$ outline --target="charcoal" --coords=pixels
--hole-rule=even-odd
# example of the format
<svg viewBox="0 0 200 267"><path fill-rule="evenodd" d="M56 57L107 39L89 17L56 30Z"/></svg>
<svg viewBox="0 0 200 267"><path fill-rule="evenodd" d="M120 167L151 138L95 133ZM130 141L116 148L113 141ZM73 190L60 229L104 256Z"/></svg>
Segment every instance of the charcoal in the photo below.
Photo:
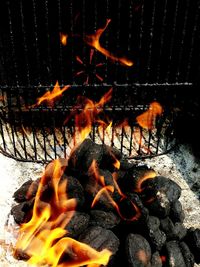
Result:
<svg viewBox="0 0 200 267"><path fill-rule="evenodd" d="M160 226L161 230L163 230L164 231L166 235L168 240L174 239L175 237L175 228L174 224L169 217L164 218L166 219L161 219L160 222Z"/></svg>
<svg viewBox="0 0 200 267"><path fill-rule="evenodd" d="M82 207L84 205L85 201L84 190L81 184L78 179L75 178L71 176L67 176L64 174L61 178L61 182L65 180L66 178L67 182L67 186L66 191L68 199L75 198L77 202L77 207Z"/></svg>
<svg viewBox="0 0 200 267"><path fill-rule="evenodd" d="M128 197L124 197L117 203L118 205L118 212L120 216L124 221L133 222L138 222L138 220L140 220L144 213L147 216L142 218L145 221L148 215L145 212L145 208L142 212L143 212L143 214L141 213L140 209L134 201L133 201Z"/></svg>
<svg viewBox="0 0 200 267"><path fill-rule="evenodd" d="M157 251L152 254L151 263L151 267L162 267L162 261L160 255L158 251Z"/></svg>
<svg viewBox="0 0 200 267"><path fill-rule="evenodd" d="M195 262L194 260L194 256L191 252L189 248L185 242L180 242L179 244L181 251L183 255L183 257L185 261L186 267L193 267Z"/></svg>
<svg viewBox="0 0 200 267"><path fill-rule="evenodd" d="M147 224L148 233L149 239L152 245L152 247L159 251L161 250L166 241L166 234L162 231L159 229L160 223L159 219L158 218L153 216L149 216L149 218Z"/></svg>
<svg viewBox="0 0 200 267"><path fill-rule="evenodd" d="M193 253L194 257L196 263L200 263L200 229L198 229L190 228L188 231L186 236L184 240L185 242L188 246L192 253Z"/></svg>
<svg viewBox="0 0 200 267"><path fill-rule="evenodd" d="M175 222L174 229L175 237L180 240L182 240L186 235L187 234L187 230L182 223L178 222L176 224Z"/></svg>
<svg viewBox="0 0 200 267"><path fill-rule="evenodd" d="M20 225L20 224L24 223L30 219L30 214L32 214L32 210L34 202L34 199L33 199L26 201L16 205L11 209L11 213L13 216L16 223Z"/></svg>
<svg viewBox="0 0 200 267"><path fill-rule="evenodd" d="M96 144L89 139L85 139L72 153L69 159L68 164L69 168L73 169L72 170L80 173L81 172L86 174L88 171L91 165L94 160L96 161L97 165L99 165L102 159L103 155L103 147L100 145Z"/></svg>
<svg viewBox="0 0 200 267"><path fill-rule="evenodd" d="M127 160L122 158L121 160L120 158L120 170L125 171L127 171L131 169L132 168L136 167L136 164L132 162L130 162Z"/></svg>
<svg viewBox="0 0 200 267"><path fill-rule="evenodd" d="M128 192L132 193L133 192L137 192L142 190L139 185L140 180L146 176L155 174L154 170L150 168L146 165L139 165L135 166L135 165L127 171L123 178L118 181L119 185L123 192Z"/></svg>
<svg viewBox="0 0 200 267"><path fill-rule="evenodd" d="M120 151L113 147L108 146L104 144L102 146L103 151L103 155L102 159L100 163L100 168L110 170L108 171L114 172L112 171L119 169L115 167L115 164L118 159L118 161L120 160L122 156Z"/></svg>
<svg viewBox="0 0 200 267"><path fill-rule="evenodd" d="M79 236L79 241L85 243L89 245L98 251L102 251L103 249L107 249L111 251L113 254L113 255L118 251L119 245L119 240L115 234L110 230L103 228L99 226L91 226L83 233Z"/></svg>
<svg viewBox="0 0 200 267"><path fill-rule="evenodd" d="M182 208L182 206L179 200L176 201L171 203L170 212L170 214L169 215L173 222L179 222L183 223L185 216L184 212Z"/></svg>
<svg viewBox="0 0 200 267"><path fill-rule="evenodd" d="M162 176L158 176L153 179L151 179L147 180L145 184L148 189L149 192L150 190L153 196L157 196L159 192L160 193L164 193L169 201L170 201L170 203L174 202L178 200L181 194L181 189L179 185L173 181L168 178Z"/></svg>
<svg viewBox="0 0 200 267"><path fill-rule="evenodd" d="M145 182L145 189L143 193L143 200L146 204L152 214L161 218L164 218L169 215L171 203L176 201L180 196L181 192L181 188L173 181L165 177L161 176L158 176L153 179L150 179ZM148 201L149 198L152 201Z"/></svg>
<svg viewBox="0 0 200 267"><path fill-rule="evenodd" d="M128 193L127 196L139 209L140 215L138 220L141 221L146 222L148 220L149 216L149 212L147 208L145 207L144 206L139 196L137 195L139 194L133 193Z"/></svg>
<svg viewBox="0 0 200 267"><path fill-rule="evenodd" d="M182 254L181 250L177 241L170 241L166 243L166 251L167 255L166 262L166 266L173 267L186 267L186 266L183 255Z"/></svg>
<svg viewBox="0 0 200 267"><path fill-rule="evenodd" d="M149 218L147 222L148 229L150 230L150 229L154 231L158 230L160 226L160 221L157 217L153 216L149 216Z"/></svg>
<svg viewBox="0 0 200 267"><path fill-rule="evenodd" d="M89 218L90 218L88 214L82 212L76 211L75 211L72 218L71 218L69 222L66 226L65 228L67 231L68 232L67 235L73 238L74 238L80 235L88 226L89 222ZM67 212L66 215L67 217Z"/></svg>
<svg viewBox="0 0 200 267"><path fill-rule="evenodd" d="M36 194L38 187L39 183L39 179L38 179L35 181L34 181L30 179L31 180L29 180L23 184L22 185L14 194L13 197L16 202L20 203L28 200L34 197Z"/></svg>
<svg viewBox="0 0 200 267"><path fill-rule="evenodd" d="M85 187L85 192L89 203L91 204L91 203L99 191L105 186L111 186L114 188L114 192L108 194L116 201L120 201L121 197L116 187L116 184L112 175L108 170L104 170L98 169L98 170L94 172L98 172L98 177L96 177L96 175L93 171L89 172L89 178L87 183ZM113 210L114 208L111 201L105 192L100 195L100 197L97 202L95 208L100 208L104 210ZM101 181L100 177L102 178L103 176L103 184Z"/></svg>
<svg viewBox="0 0 200 267"><path fill-rule="evenodd" d="M111 229L120 223L120 218L112 212L111 211L107 212L100 210L91 210L90 215L90 220L89 224L92 226L100 226L106 229Z"/></svg>
<svg viewBox="0 0 200 267"><path fill-rule="evenodd" d="M133 267L143 267L151 266L150 262L151 258L151 248L147 240L142 236L137 234L132 234L132 233L127 236L125 248L128 262L128 266Z"/></svg>

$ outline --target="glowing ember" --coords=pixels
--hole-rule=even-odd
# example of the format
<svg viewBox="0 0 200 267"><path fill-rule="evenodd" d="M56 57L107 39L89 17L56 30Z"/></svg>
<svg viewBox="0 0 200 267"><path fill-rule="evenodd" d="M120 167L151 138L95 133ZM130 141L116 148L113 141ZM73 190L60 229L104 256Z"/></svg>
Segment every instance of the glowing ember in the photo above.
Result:
<svg viewBox="0 0 200 267"><path fill-rule="evenodd" d="M134 63L131 61L123 57L118 57L114 55L110 52L101 46L100 42L100 38L107 27L111 21L112 20L108 19L107 20L105 27L103 28L98 29L95 34L91 35L86 35L84 40L86 43L100 52L105 56L109 58L114 61L120 62L122 64L130 67L133 66Z"/></svg>
<svg viewBox="0 0 200 267"><path fill-rule="evenodd" d="M64 92L70 88L70 85L65 86L61 89L58 82L57 81L52 91L48 91L42 96L37 99L37 103L31 107L33 107L38 106L42 104L43 102L47 102L49 105L49 106L53 107L55 100L56 99L61 96Z"/></svg>
<svg viewBox="0 0 200 267"><path fill-rule="evenodd" d="M67 45L68 35L63 33L60 33L60 40L63 46L66 46Z"/></svg>
<svg viewBox="0 0 200 267"><path fill-rule="evenodd" d="M137 117L136 119L138 123L141 127L149 130L153 130L155 127L155 121L157 116L162 114L163 113L163 109L161 105L157 102L152 102L149 107L149 109L142 114L138 116Z"/></svg>
<svg viewBox="0 0 200 267"><path fill-rule="evenodd" d="M88 264L88 266L98 266L107 264L111 255L111 252L105 249L99 252L87 245L79 242L71 238L67 237L67 233L66 226L71 219L75 211L76 205L75 199L68 199L66 191L67 189L67 184L66 180L62 181L61 177L63 176L64 170L59 160L55 160L42 176L36 196L31 220L28 223L21 225L19 236L16 246L16 254L22 250L29 258L29 264L42 265L47 264L50 266L57 267L80 266ZM43 189L44 184L52 186L52 194L48 195L44 202ZM69 254L73 252L74 258L71 258L67 261L63 261L64 256ZM48 169L53 167L53 171ZM68 211L68 216L64 215Z"/></svg>

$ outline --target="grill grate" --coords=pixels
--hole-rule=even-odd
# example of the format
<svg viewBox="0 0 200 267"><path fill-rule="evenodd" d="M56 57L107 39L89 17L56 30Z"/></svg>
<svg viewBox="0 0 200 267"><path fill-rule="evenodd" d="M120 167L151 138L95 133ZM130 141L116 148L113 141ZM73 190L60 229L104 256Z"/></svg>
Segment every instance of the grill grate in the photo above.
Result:
<svg viewBox="0 0 200 267"><path fill-rule="evenodd" d="M114 127L109 137L104 133L100 137L95 124L90 137L97 142L105 142L117 147L128 156L139 158L158 155L167 152L174 144L175 131L174 126L175 109L178 105L177 100L177 94L181 90L192 90L198 82L198 77L200 57L199 49L200 11L200 2L196 0L192 1L186 0L159 0L84 0L70 1L58 0L54 1L42 0L19 1L1 0L1 6L2 16L0 46L0 91L1 95L0 116L0 148L3 153L20 160L31 161L47 161L60 156L66 156L71 145L74 125L63 126L62 122L73 106L78 95L84 95L94 100L99 99L112 85L114 93L113 99L105 108L104 113L111 117L115 126L119 119L129 118L131 125L127 132L122 126L116 134ZM138 127L135 123L135 117L147 108L149 103L156 100L163 105L165 112L157 122L157 130L153 132L146 132ZM101 45L117 57L126 57L135 63L132 67L123 66L117 61L111 60L89 46L84 41L85 35L92 34L97 30L104 27L108 18L112 19L101 38ZM53 109L46 106L26 109L23 107L33 105L39 96L43 95L46 90L52 89L57 79L61 85L71 84L73 88L58 101ZM134 134L140 130L140 136L143 136L144 144L134 144ZM67 46L62 45L60 38L61 34L68 34Z"/></svg>

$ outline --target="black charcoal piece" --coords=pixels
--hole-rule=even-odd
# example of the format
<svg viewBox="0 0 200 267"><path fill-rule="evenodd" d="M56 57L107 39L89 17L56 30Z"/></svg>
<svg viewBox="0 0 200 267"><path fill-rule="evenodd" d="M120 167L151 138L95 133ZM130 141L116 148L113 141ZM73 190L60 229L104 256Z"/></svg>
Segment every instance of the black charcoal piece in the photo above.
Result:
<svg viewBox="0 0 200 267"><path fill-rule="evenodd" d="M149 168L147 165L137 166L134 166L127 171L123 178L119 180L119 185L123 192L141 192L142 190L143 183L141 183L142 179L145 177L149 177L154 176L156 175L153 169Z"/></svg>
<svg viewBox="0 0 200 267"><path fill-rule="evenodd" d="M160 255L158 251L157 251L152 254L151 263L151 267L162 267L162 261Z"/></svg>
<svg viewBox="0 0 200 267"><path fill-rule="evenodd" d="M81 207L83 206L85 201L84 190L81 184L78 179L75 178L71 176L66 176L65 174L61 177L61 181L59 182L63 182L65 180L67 181L66 192L68 199L75 198L77 202L77 207Z"/></svg>
<svg viewBox="0 0 200 267"><path fill-rule="evenodd" d="M175 222L174 229L175 237L179 240L181 240L186 236L187 232L187 230L183 224L179 222L177 222L176 224Z"/></svg>
<svg viewBox="0 0 200 267"><path fill-rule="evenodd" d="M167 255L166 260L166 266L173 267L186 267L186 266L183 255L179 246L178 242L176 241L170 241L166 243L166 251Z"/></svg>
<svg viewBox="0 0 200 267"><path fill-rule="evenodd" d="M181 189L179 185L170 179L162 176L157 176L153 179L150 179L146 181L146 186L148 189L148 191L151 191L154 196L157 196L158 193L162 193L166 195L166 196L170 202L170 203L174 202L178 200L181 194Z"/></svg>
<svg viewBox="0 0 200 267"><path fill-rule="evenodd" d="M132 168L136 167L136 164L125 159L120 159L120 170L125 171L127 171L131 169Z"/></svg>
<svg viewBox="0 0 200 267"><path fill-rule="evenodd" d="M189 248L185 242L180 242L179 245L185 261L186 267L193 267L195 262L194 260L194 256L191 252Z"/></svg>
<svg viewBox="0 0 200 267"><path fill-rule="evenodd" d="M118 169L121 166L116 166L116 162L120 160L122 156L121 152L115 148L113 147L108 146L104 144L102 146L103 151L103 155L102 159L100 163L100 168L105 169L106 169L113 172L113 171Z"/></svg>
<svg viewBox="0 0 200 267"><path fill-rule="evenodd" d="M151 260L151 248L148 242L143 236L136 234L129 234L127 237L125 246L128 264L129 267L143 267L151 266L150 262Z"/></svg>
<svg viewBox="0 0 200 267"><path fill-rule="evenodd" d="M158 230L160 225L160 221L157 217L153 216L149 216L149 218L147 222L148 229L150 230L150 229L154 231Z"/></svg>
<svg viewBox="0 0 200 267"><path fill-rule="evenodd" d="M89 218L90 218L88 214L82 212L76 211L75 211L73 215L68 224L67 224L65 228L67 231L67 235L73 238L74 238L80 235L88 226L89 222ZM68 215L66 212L66 216Z"/></svg>
<svg viewBox="0 0 200 267"><path fill-rule="evenodd" d="M159 251L161 250L166 241L166 234L162 231L159 228L160 223L158 218L157 218L153 216L149 216L149 221L148 219L147 226L149 239L152 245L152 247Z"/></svg>
<svg viewBox="0 0 200 267"><path fill-rule="evenodd" d="M93 161L97 161L96 162L99 166L103 156L103 149L102 145L95 144L94 142L89 139L85 139L72 153L69 159L68 163L68 167L72 169L74 171L83 173L87 173Z"/></svg>
<svg viewBox="0 0 200 267"><path fill-rule="evenodd" d="M184 240L186 244L187 244L194 256L195 260L196 263L200 263L200 229L198 229L190 228L188 231L186 236Z"/></svg>
<svg viewBox="0 0 200 267"><path fill-rule="evenodd" d="M37 181L29 180L23 184L22 185L14 194L13 197L16 202L20 203L30 199L33 198L36 194L38 188L39 182L40 179L35 180Z"/></svg>
<svg viewBox="0 0 200 267"><path fill-rule="evenodd" d="M181 224L184 220L185 216L184 212L182 208L182 206L179 200L176 201L171 203L170 212L170 214L169 215L173 222L181 222Z"/></svg>
<svg viewBox="0 0 200 267"><path fill-rule="evenodd" d="M82 233L79 237L79 241L87 244L98 251L102 251L103 249L107 249L111 251L113 254L113 255L118 251L119 245L119 240L115 234L110 230L103 228L99 226L91 226Z"/></svg>
<svg viewBox="0 0 200 267"><path fill-rule="evenodd" d="M111 211L107 212L100 210L91 210L90 215L90 220L89 224L92 226L100 226L107 229L111 229L120 223L120 219L119 216L118 216L112 212Z"/></svg>
<svg viewBox="0 0 200 267"><path fill-rule="evenodd" d="M161 176L158 176L153 179L148 179L145 183L145 189L143 193L143 200L146 204L152 214L157 216L161 218L164 218L169 215L171 203L177 201L177 200L180 196L181 192L181 188L173 181L165 177ZM152 201L147 201L150 200Z"/></svg>
<svg viewBox="0 0 200 267"><path fill-rule="evenodd" d="M13 207L12 206L11 213L13 216L16 223L20 225L20 224L24 223L28 220L30 219L30 212L32 215L32 210L34 202L34 199L33 199L26 201L19 204Z"/></svg>
<svg viewBox="0 0 200 267"><path fill-rule="evenodd" d="M139 196L137 195L139 194L133 193L128 193L127 196L137 207L139 210L140 215L139 216L138 220L144 222L146 222L148 220L149 216L149 212L147 208L145 207L144 206Z"/></svg>
<svg viewBox="0 0 200 267"><path fill-rule="evenodd" d="M160 222L160 229L165 232L166 235L168 240L174 239L175 237L175 228L174 224L169 217L164 218L166 219L161 219Z"/></svg>
<svg viewBox="0 0 200 267"><path fill-rule="evenodd" d="M155 195L157 196L152 196L149 198L153 200L149 202L143 201L144 205L145 203L146 205L149 210L150 214L157 216L160 218L164 218L169 215L170 209L170 202L167 197L165 193L160 191Z"/></svg>

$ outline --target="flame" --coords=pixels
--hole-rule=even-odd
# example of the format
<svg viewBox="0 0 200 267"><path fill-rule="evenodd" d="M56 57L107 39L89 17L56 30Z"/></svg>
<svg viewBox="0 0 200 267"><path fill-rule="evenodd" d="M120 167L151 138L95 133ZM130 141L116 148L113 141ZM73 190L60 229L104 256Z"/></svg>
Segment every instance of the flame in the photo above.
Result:
<svg viewBox="0 0 200 267"><path fill-rule="evenodd" d="M95 196L91 205L92 209L97 204L101 196L103 195L107 197L108 201L114 208L117 212L120 217L125 221L133 221L138 220L141 214L139 208L123 194L119 187L115 178L113 174L113 185L106 185L104 177L100 175L98 170L98 166L95 160L92 163L89 172L94 175L93 176L96 180L97 184L101 186L101 188L97 193ZM131 205L132 209L133 211L134 209L134 215L130 218L126 218L123 214L120 205L123 201L125 201L128 200ZM120 197L120 199L118 203L113 199L112 194L116 191Z"/></svg>
<svg viewBox="0 0 200 267"><path fill-rule="evenodd" d="M157 116L162 114L163 113L163 109L161 105L157 102L152 102L149 107L149 109L142 114L138 116L137 117L136 119L138 124L143 128L147 129L148 130L153 130L155 127L155 121Z"/></svg>
<svg viewBox="0 0 200 267"><path fill-rule="evenodd" d="M76 106L75 106L74 110L69 117L65 120L64 124L66 124L70 118L70 117L74 116L75 118L75 125L74 144L76 144L82 142L86 139L91 132L93 123L98 122L98 116L103 110L104 105L111 99L112 95L112 88L96 103L90 99L81 97L79 97L77 101L81 103ZM84 107L82 109L81 107L81 112L77 113L78 109L80 109L80 105Z"/></svg>
<svg viewBox="0 0 200 267"><path fill-rule="evenodd" d="M68 199L66 194L67 184L66 180L62 181L61 177L62 177L64 170L63 166L61 164L60 160L54 160L52 165L53 171L47 168L40 181L38 190L36 194L32 218L28 223L21 225L19 233L19 237L16 244L15 252L16 256L19 251L23 251L29 258L28 263L36 265L42 265L46 264L53 267L66 267L87 265L90 266L97 264L94 266L106 265L108 262L111 255L110 251L105 249L99 252L87 245L79 242L71 238L67 237L67 230L65 229L72 217L75 211L76 205L76 199ZM43 186L45 185L51 186L52 192L47 196L43 194ZM64 261L64 256L73 253L74 257Z"/></svg>
<svg viewBox="0 0 200 267"><path fill-rule="evenodd" d="M137 182L135 192L140 193L143 191L143 186L142 188L143 183L149 179L152 179L156 177L156 172L153 170L149 170L147 171L146 171L144 175L140 177L139 178Z"/></svg>
<svg viewBox="0 0 200 267"><path fill-rule="evenodd" d="M96 34L90 35L86 35L84 40L86 43L100 52L105 56L109 58L114 61L120 62L122 64L130 67L133 66L134 63L131 61L123 57L117 57L107 50L101 46L100 42L100 38L104 32L111 21L111 19L107 19L107 21L105 27L103 28L98 29L95 33Z"/></svg>
<svg viewBox="0 0 200 267"><path fill-rule="evenodd" d="M66 46L67 45L68 35L63 33L60 33L60 40L63 46Z"/></svg>
<svg viewBox="0 0 200 267"><path fill-rule="evenodd" d="M42 96L37 99L37 103L31 107L33 107L38 106L42 104L43 102L47 102L51 107L53 107L55 99L62 95L63 93L64 92L70 88L70 85L65 86L61 89L59 85L58 81L57 81L52 91L48 91Z"/></svg>

